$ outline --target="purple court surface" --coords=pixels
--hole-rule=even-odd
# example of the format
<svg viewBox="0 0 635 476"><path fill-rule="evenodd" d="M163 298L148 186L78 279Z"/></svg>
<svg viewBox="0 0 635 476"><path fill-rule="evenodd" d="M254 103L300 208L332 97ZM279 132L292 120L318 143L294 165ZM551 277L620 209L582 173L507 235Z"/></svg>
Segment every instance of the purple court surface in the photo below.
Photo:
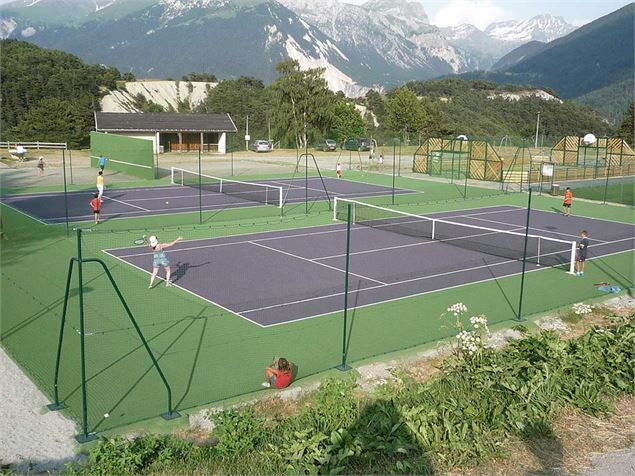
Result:
<svg viewBox="0 0 635 476"><path fill-rule="evenodd" d="M169 186L111 189L104 192L101 218L107 219L193 212L199 211L199 198L198 189L190 186L168 185ZM63 192L8 195L1 197L0 201L46 224L65 223L65 205ZM323 178L330 197L358 198L392 194L392 189L388 187L343 179ZM70 221L83 221L93 219L89 203L97 189L88 190L68 193L68 215ZM209 210L257 206L259 203L220 193L208 192L204 190L202 196L202 210ZM285 203L297 203L305 201L305 178L257 181L256 183L282 187ZM310 177L308 181L308 200L326 199L325 192L319 177ZM394 191L398 194L416 193L416 191L401 188Z"/></svg>
<svg viewBox="0 0 635 476"><path fill-rule="evenodd" d="M175 285L183 290L261 326L270 326L314 317L343 310L346 240L346 224L339 224L218 238L183 241L168 251ZM351 235L350 289L349 300L351 309L520 273L521 262L458 247L442 241L433 241L360 225L352 225ZM530 233L575 242L581 229L590 230L590 259L635 249L635 225L582 217L564 217L560 214L534 210L532 214ZM523 230L527 210L512 206L497 206L426 215L454 222L512 231ZM104 252L148 273L152 266L152 255L145 247L103 250ZM536 264L527 264L528 272L540 269Z"/></svg>

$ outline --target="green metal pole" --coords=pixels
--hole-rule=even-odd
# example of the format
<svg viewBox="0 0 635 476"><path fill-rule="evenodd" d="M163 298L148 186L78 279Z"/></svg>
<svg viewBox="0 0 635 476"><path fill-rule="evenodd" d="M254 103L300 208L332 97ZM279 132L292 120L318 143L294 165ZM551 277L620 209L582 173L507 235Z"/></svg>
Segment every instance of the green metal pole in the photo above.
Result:
<svg viewBox="0 0 635 476"><path fill-rule="evenodd" d="M198 173L199 197L199 224L202 224L203 220L202 211L202 181L201 152L199 147L198 156Z"/></svg>
<svg viewBox="0 0 635 476"><path fill-rule="evenodd" d="M392 183L392 205L395 205L395 182L396 160L396 141L397 140L393 141L393 152Z"/></svg>
<svg viewBox="0 0 635 476"><path fill-rule="evenodd" d="M401 139L399 142L399 151L398 170L398 176L401 176L401 162L402 154L401 147L402 149Z"/></svg>
<svg viewBox="0 0 635 476"><path fill-rule="evenodd" d="M87 387L86 382L85 347L85 333L84 310L83 270L82 253L81 234L82 230L78 227L77 232L77 252L78 274L79 317L80 337L80 357L81 379L82 407L82 434L76 437L78 442L83 443L96 439L97 435L88 433Z"/></svg>
<svg viewBox="0 0 635 476"><path fill-rule="evenodd" d="M526 265L527 247L530 221L531 205L532 189L530 186L528 189L528 198L525 233L523 250L522 269L521 274L520 295L519 300L518 313L515 320L520 321L525 321L522 317L522 309L524 290L524 285Z"/></svg>
<svg viewBox="0 0 635 476"><path fill-rule="evenodd" d="M68 237L70 233L69 221L68 208L68 195L67 186L66 171L65 152L63 148L62 152L63 164L63 170L64 192L64 199L65 213L66 233Z"/></svg>
<svg viewBox="0 0 635 476"><path fill-rule="evenodd" d="M350 202L347 206L347 223L346 246L345 280L344 299L343 331L342 352L342 360L340 365L336 366L337 369L341 371L346 371L351 369L351 367L347 365L346 361L347 353L347 317L348 305L349 283L350 248L350 233L352 218L352 205Z"/></svg>
<svg viewBox="0 0 635 476"><path fill-rule="evenodd" d="M464 200L468 199L467 198L468 176L469 178L471 166L471 150L472 146L471 141L468 145L468 157L465 169L464 193L463 196Z"/></svg>
<svg viewBox="0 0 635 476"><path fill-rule="evenodd" d="M64 300L61 319L56 358L54 377L54 403L47 405L48 409L52 411L63 409L64 405L59 403L59 394L58 390L59 372L61 357L63 337L69 297L73 266L76 258L70 258L65 291Z"/></svg>
<svg viewBox="0 0 635 476"><path fill-rule="evenodd" d="M305 205L305 214L309 215L308 214L308 163L308 153L305 153Z"/></svg>
<svg viewBox="0 0 635 476"><path fill-rule="evenodd" d="M72 152L69 148L68 150L69 154L69 163L70 179L70 183L73 184L73 175L72 156Z"/></svg>
<svg viewBox="0 0 635 476"><path fill-rule="evenodd" d="M606 175L604 192L603 199L603 203L606 204L609 180L610 172L610 160L608 160L606 166Z"/></svg>

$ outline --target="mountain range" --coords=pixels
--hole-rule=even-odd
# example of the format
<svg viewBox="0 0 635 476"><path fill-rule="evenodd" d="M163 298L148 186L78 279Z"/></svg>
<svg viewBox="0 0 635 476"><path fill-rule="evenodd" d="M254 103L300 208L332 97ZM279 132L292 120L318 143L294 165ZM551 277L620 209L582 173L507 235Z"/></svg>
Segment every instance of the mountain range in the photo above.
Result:
<svg viewBox="0 0 635 476"><path fill-rule="evenodd" d="M56 48L76 54L87 62L108 64L141 77L167 78L181 76L191 71L210 72L221 78L251 75L269 82L275 78L275 64L286 57L296 59L302 67L323 67L330 87L352 96L363 94L370 88L382 89L415 79L424 79L488 68L508 52L528 41L548 41L569 33L575 28L559 17L540 15L529 20L494 23L482 31L471 25L441 29L431 24L422 4L418 1L398 0L369 0L361 5L346 4L338 0L18 0L0 7L0 37L26 40L47 48Z"/></svg>
<svg viewBox="0 0 635 476"><path fill-rule="evenodd" d="M492 71L467 73L462 76L466 79L479 79L492 80L499 83L530 84L555 90L563 98L576 100L601 112L615 121L620 121L633 98L635 59L635 3L630 3L622 8L583 26L569 34L548 43L532 42L521 46L504 57L495 64Z"/></svg>

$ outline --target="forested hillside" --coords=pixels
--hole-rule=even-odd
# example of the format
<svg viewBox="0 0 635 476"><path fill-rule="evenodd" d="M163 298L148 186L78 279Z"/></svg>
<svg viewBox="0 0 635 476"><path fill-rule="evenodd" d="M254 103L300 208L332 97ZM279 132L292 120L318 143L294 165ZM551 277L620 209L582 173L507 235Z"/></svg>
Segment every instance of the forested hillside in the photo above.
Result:
<svg viewBox="0 0 635 476"><path fill-rule="evenodd" d="M2 103L1 119L2 123L1 140L44 141L68 142L74 147L88 145L88 133L94 128L93 113L99 106L99 98L102 93L101 88L114 88L116 81L123 77L116 68L97 65L87 65L75 56L56 50L46 50L26 42L11 40L3 40L0 45L2 52L2 80L0 88Z"/></svg>
<svg viewBox="0 0 635 476"><path fill-rule="evenodd" d="M460 79L445 79L434 81L419 81L407 83L407 87L415 92L421 101L427 117L424 132L426 136L442 136L464 134L471 136L520 136L531 137L535 130L537 112L541 112L541 126L547 136L558 137L569 135L582 135L590 131L599 136L610 134L613 130L609 123L596 112L570 101L557 99L555 92L546 88L546 92L529 86L511 85L502 85L489 81L467 81ZM378 116L380 123L384 124L384 102L378 94L369 94L366 98L367 105ZM542 99L549 94L554 95L551 100ZM393 91L386 94L388 102Z"/></svg>

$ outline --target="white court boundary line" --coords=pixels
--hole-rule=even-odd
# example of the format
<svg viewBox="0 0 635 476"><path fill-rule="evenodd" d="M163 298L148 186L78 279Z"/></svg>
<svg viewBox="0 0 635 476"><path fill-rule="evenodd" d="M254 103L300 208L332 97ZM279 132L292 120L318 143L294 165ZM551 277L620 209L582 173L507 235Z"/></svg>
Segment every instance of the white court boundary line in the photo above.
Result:
<svg viewBox="0 0 635 476"><path fill-rule="evenodd" d="M574 235L567 233L559 232L543 229L544 228L529 227L530 230L535 230L547 233L566 236L575 238L579 238L579 235ZM490 220L482 218L478 218L474 217L475 220L483 221L491 223L500 224L504 224L511 225L511 224L494 220ZM609 243L605 240L601 240L597 238L589 238L589 240L594 241L602 243ZM521 229L525 229L522 226ZM477 226L479 225L474 225Z"/></svg>
<svg viewBox="0 0 635 476"><path fill-rule="evenodd" d="M345 274L347 272L339 268L322 263L316 261L321 258L311 259L303 257L298 255L274 248L263 245L254 241L249 241L250 244L264 248L281 254L322 266ZM386 285L387 283L366 276L351 272L349 274L357 277L363 279Z"/></svg>
<svg viewBox="0 0 635 476"><path fill-rule="evenodd" d="M120 203L126 206L133 207L139 209L143 211L149 212L150 210L147 209L133 204L128 203L124 201L113 198L108 196L102 195L102 198L105 199Z"/></svg>
<svg viewBox="0 0 635 476"><path fill-rule="evenodd" d="M200 295L181 286L173 282L170 287L174 287L179 289L187 293L211 304L232 314L242 318L246 318L240 314L213 301ZM125 264L143 272L149 275L153 273L132 263L122 259L117 256L110 253L106 250L100 250L109 256L118 260ZM158 279L165 281L165 279L157 276ZM154 289L148 289L147 292L152 292ZM256 322L251 320L247 319L249 321L257 324Z"/></svg>

